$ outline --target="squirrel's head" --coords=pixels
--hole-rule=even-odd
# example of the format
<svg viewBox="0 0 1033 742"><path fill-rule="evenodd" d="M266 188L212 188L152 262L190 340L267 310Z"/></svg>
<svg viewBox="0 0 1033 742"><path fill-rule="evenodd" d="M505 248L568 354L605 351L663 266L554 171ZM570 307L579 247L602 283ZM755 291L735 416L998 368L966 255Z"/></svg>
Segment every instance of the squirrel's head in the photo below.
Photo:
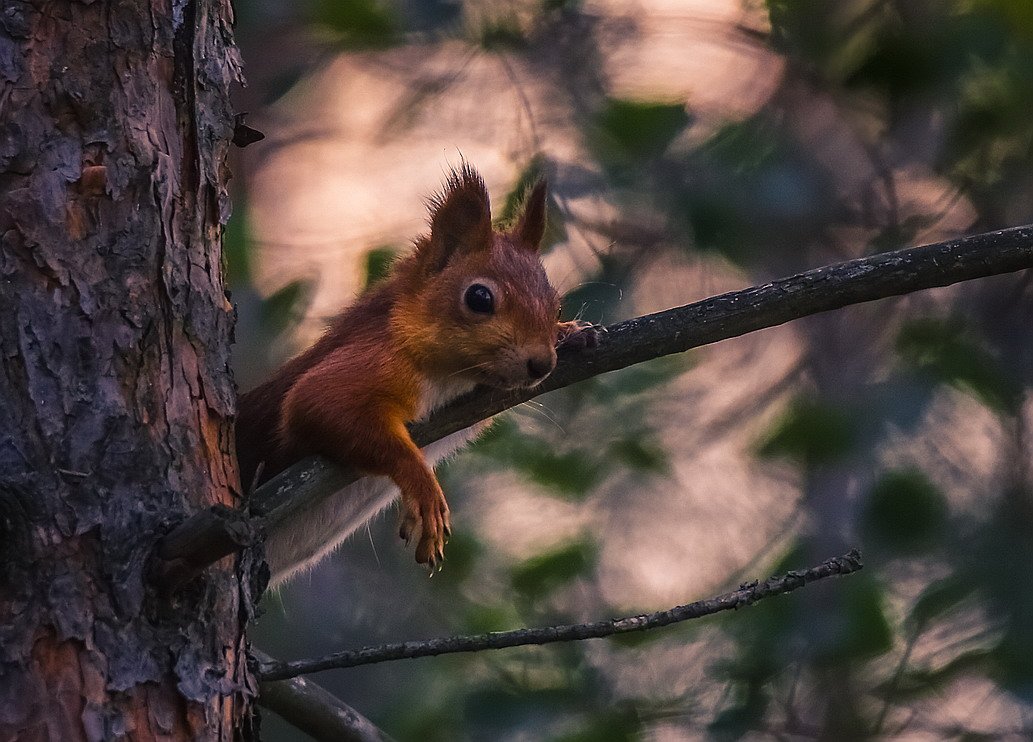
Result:
<svg viewBox="0 0 1033 742"><path fill-rule="evenodd" d="M416 241L416 253L399 268L403 278L391 322L421 370L440 379L448 377L506 388L530 387L542 381L556 366L556 328L560 299L548 280L537 254L545 231L547 192L544 180L531 187L512 226L501 231L492 227L488 193L482 178L467 163L450 174L443 192L431 200L431 234Z"/></svg>

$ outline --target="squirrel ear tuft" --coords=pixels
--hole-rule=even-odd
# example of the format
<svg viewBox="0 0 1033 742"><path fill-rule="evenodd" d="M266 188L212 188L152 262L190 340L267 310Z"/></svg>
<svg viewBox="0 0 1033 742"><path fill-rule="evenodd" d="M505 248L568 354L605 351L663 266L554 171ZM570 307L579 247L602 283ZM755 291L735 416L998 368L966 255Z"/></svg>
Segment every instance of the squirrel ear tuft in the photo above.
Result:
<svg viewBox="0 0 1033 742"><path fill-rule="evenodd" d="M472 252L490 249L492 234L489 197L483 178L465 161L460 168L452 170L441 193L432 198L430 202L431 220L431 237L420 249L421 257L430 272L437 272L444 268L452 256L458 252Z"/></svg>
<svg viewBox="0 0 1033 742"><path fill-rule="evenodd" d="M512 234L518 242L535 251L539 250L545 232L546 224L547 200L547 181L543 178L537 181L524 199L521 214L512 230Z"/></svg>

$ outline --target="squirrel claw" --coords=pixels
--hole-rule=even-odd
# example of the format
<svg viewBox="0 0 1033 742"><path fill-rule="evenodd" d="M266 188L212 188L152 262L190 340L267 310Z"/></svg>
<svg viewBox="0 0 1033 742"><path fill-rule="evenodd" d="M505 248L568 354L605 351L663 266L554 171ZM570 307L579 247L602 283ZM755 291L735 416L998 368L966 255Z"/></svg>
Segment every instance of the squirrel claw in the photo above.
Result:
<svg viewBox="0 0 1033 742"><path fill-rule="evenodd" d="M571 320L573 321L559 323L557 327L557 348L569 348L579 350L594 349L599 346L600 335L607 331L605 327L580 320Z"/></svg>

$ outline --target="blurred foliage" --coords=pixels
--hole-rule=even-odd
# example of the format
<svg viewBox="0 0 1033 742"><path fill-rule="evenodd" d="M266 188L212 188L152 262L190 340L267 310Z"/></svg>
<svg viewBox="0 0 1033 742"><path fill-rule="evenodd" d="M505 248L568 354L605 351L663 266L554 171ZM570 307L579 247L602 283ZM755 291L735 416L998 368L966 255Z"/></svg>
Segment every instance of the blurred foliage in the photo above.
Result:
<svg viewBox="0 0 1033 742"><path fill-rule="evenodd" d="M596 547L589 541L577 541L548 552L540 554L513 568L511 576L511 583L516 593L524 599L533 600L543 597L565 583L580 576L585 576L594 568L596 556Z"/></svg>
<svg viewBox="0 0 1033 742"><path fill-rule="evenodd" d="M253 247L248 225L246 200L238 196L235 202L235 216L228 223L223 234L223 253L230 296L238 311L233 352L236 381L246 389L257 382L268 369L269 358L267 354L270 345L287 330L294 327L307 310L311 299L312 286L306 281L291 281L266 297L261 295L252 286L252 268L250 254Z"/></svg>
<svg viewBox="0 0 1033 742"><path fill-rule="evenodd" d="M496 215L496 222L502 226L510 226L515 220L530 190L541 180L547 180L545 161L540 157L533 157L518 177L515 185L511 188ZM554 246L567 240L567 234L564 223L565 219L563 212L556 203L555 196L551 191L547 198L546 230L541 243L540 252L545 255Z"/></svg>
<svg viewBox="0 0 1033 742"><path fill-rule="evenodd" d="M485 22L478 30L478 39L482 48L488 51L500 52L505 51L516 51L527 47L527 37L520 26L519 21L512 17L503 17L495 20Z"/></svg>
<svg viewBox="0 0 1033 742"><path fill-rule="evenodd" d="M979 341L971 332L966 332L965 323L961 319L945 320L927 318L908 321L903 325L897 339L897 350L902 359L914 367L932 375L936 380L949 383L973 394L988 407L1004 413L1018 414L1024 391L1019 383L1006 372L1005 368Z"/></svg>
<svg viewBox="0 0 1033 742"><path fill-rule="evenodd" d="M389 273L391 265L398 255L399 251L389 246L382 246L371 250L366 253L365 269L364 273L365 277L364 288L368 289L386 277Z"/></svg>
<svg viewBox="0 0 1033 742"><path fill-rule="evenodd" d="M896 470L885 472L875 484L868 495L864 523L875 542L900 551L919 551L941 542L948 512L947 502L942 492L922 473L916 470Z"/></svg>
<svg viewBox="0 0 1033 742"><path fill-rule="evenodd" d="M784 456L797 462L802 466L811 468L832 462L848 454L854 446L856 440L855 417L849 411L829 404L807 399L799 399L793 403L787 412L759 447L758 454L768 457Z"/></svg>
<svg viewBox="0 0 1033 742"><path fill-rule="evenodd" d="M398 32L397 20L389 7L379 0L322 0L314 4L314 21L337 36L342 44L351 47L379 47L389 45L396 41Z"/></svg>
<svg viewBox="0 0 1033 742"><path fill-rule="evenodd" d="M226 280L234 287L249 285L251 269L249 254L252 239L249 230L249 220L247 216L246 203L242 196L238 196L234 203L234 215L225 226L223 236L223 259L225 266Z"/></svg>
<svg viewBox="0 0 1033 742"><path fill-rule="evenodd" d="M599 267L592 279L583 282L563 297L561 319L566 320L579 319L599 324L606 324L611 321L623 295L623 286L627 284L629 269L625 261L604 254L599 256Z"/></svg>
<svg viewBox="0 0 1033 742"><path fill-rule="evenodd" d="M270 295L263 302L261 307L263 323L274 335L278 335L286 329L294 325L303 315L308 302L307 297L309 286L305 281L292 281Z"/></svg>
<svg viewBox="0 0 1033 742"><path fill-rule="evenodd" d="M600 456L580 448L564 451L544 437L530 437L523 434L509 417L495 423L477 443L476 451L525 475L551 493L564 498L583 499L605 474L606 461Z"/></svg>
<svg viewBox="0 0 1033 742"><path fill-rule="evenodd" d="M789 472L800 495L797 524L742 570L752 576L800 568L857 545L868 557L865 572L690 626L598 642L446 658L327 674L326 684L400 740L538 740L724 739L1031 738L1033 693L1033 492L1029 424L1033 360L1033 288L1009 276L863 311L843 310L841 324L797 323L802 369L783 390L756 389L756 407L744 406L721 425L705 421L674 436L666 425L673 387L705 355L660 359L549 394L501 417L468 455L442 468L443 481L458 514L517 482L531 508L576 514L574 531L561 540L536 539L524 523L494 522L491 536L457 527L443 571L428 582L395 544L391 517L345 545L348 557L319 579L341 595L291 587L257 627L268 652L309 654L390 640L596 619L640 610L612 597L626 508L640 490L685 484L675 438L738 440L758 472ZM528 189L541 176L551 179L546 250L596 228L603 246L563 300L563 317L608 322L624 318L651 260L663 257L733 263L747 283L925 240L961 202L971 232L1033 221L1033 3L1028 0L768 0L742 3L753 23L721 28L734 43L779 55L779 83L751 110L714 123L694 108L694 97L615 91L603 64L636 25L622 18L607 26L597 4L551 0L511 3L435 0L313 0L298 10L267 2L241 6L242 34L291 12L311 23L333 50L456 41L502 65L519 59L573 108L569 120L539 121L536 139L559 127L585 147L585 161L559 162L533 151L504 155L522 160L498 216L509 222ZM264 297L251 288L249 223L240 200L224 237L228 272L240 313L238 368L298 318L310 293L301 283ZM635 242L638 227L611 234L567 206L573 196L605 201L631 223L639 212L662 224L663 240ZM367 287L384 275L396 250L370 244L364 268ZM708 574L735 583L723 558L712 564L670 564L672 575ZM943 195L924 203L915 198L911 178L934 181ZM278 95L297 75L286 62L269 84ZM977 694L974 712L957 715L949 707ZM269 726L271 740L301 739L283 726ZM830 146L843 131L850 146Z"/></svg>
<svg viewBox="0 0 1033 742"><path fill-rule="evenodd" d="M680 158L685 180L671 195L671 208L686 225L694 248L718 252L737 263L748 265L798 251L800 245L820 228L823 220L835 215L841 209L832 199L831 178L821 170L806 152L800 151L779 122L772 120L770 112L762 111L756 116L722 126L698 147Z"/></svg>
<svg viewBox="0 0 1033 742"><path fill-rule="evenodd" d="M641 167L664 154L674 139L691 121L683 104L613 99L607 101L598 115L596 141L595 145L599 159L609 170L612 177L619 178L622 172L634 167Z"/></svg>

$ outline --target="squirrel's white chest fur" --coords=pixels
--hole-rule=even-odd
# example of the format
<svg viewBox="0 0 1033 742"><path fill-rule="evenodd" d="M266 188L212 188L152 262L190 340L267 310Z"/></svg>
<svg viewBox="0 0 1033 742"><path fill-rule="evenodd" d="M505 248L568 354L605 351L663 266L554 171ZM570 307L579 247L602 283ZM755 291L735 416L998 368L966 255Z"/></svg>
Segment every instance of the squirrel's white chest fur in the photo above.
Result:
<svg viewBox="0 0 1033 742"><path fill-rule="evenodd" d="M454 378L439 382L434 382L425 378L420 385L420 395L414 420L419 421L425 420L433 411L462 395L472 390L475 386L475 382Z"/></svg>
<svg viewBox="0 0 1033 742"><path fill-rule="evenodd" d="M387 477L364 477L327 498L315 507L292 517L269 535L266 542L266 558L272 573L270 586L274 588L298 572L311 568L335 550L346 538L393 502L398 497L398 490ZM459 379L436 383L425 379L420 385L420 395L415 420L424 420L435 410L474 388L474 382ZM457 451L475 437L482 428L474 426L448 436L423 448L424 457L432 467Z"/></svg>

